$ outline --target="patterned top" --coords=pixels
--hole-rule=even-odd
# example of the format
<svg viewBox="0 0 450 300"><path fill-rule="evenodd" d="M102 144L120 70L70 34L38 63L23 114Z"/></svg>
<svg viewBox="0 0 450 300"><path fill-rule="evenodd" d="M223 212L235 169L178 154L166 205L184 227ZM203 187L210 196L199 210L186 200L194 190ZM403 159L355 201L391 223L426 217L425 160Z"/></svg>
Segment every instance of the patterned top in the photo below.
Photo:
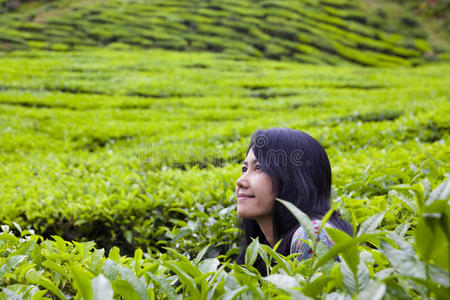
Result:
<svg viewBox="0 0 450 300"><path fill-rule="evenodd" d="M311 247L306 243L301 240L309 240L308 235L301 225L294 233L292 237L290 250L290 254L297 253L301 253L296 258L300 261L313 257L313 253ZM321 220L317 219L313 219L315 220L311 220L314 229L314 233L316 237L317 241L321 241L324 245L328 247L328 249L332 247L334 243L329 237L324 228L322 230L318 236L318 231L321 224ZM326 222L325 227L333 227L331 224L327 223Z"/></svg>

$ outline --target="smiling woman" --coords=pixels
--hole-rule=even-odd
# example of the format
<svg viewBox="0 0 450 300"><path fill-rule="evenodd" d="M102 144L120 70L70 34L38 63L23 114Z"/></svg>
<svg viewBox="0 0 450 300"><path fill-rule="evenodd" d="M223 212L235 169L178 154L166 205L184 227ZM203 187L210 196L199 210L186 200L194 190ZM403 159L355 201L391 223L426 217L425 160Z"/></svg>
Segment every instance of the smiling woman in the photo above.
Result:
<svg viewBox="0 0 450 300"><path fill-rule="evenodd" d="M271 221L274 203L276 195L273 190L271 178L266 173L262 171L260 163L257 160L251 148L246 158L250 160L250 164L246 161L243 162L242 172L243 174L238 180L237 185L239 188L237 191L237 200L238 204L237 211L238 216L242 218L253 219L262 224L268 221ZM272 233L265 234L270 244L273 244Z"/></svg>
<svg viewBox="0 0 450 300"><path fill-rule="evenodd" d="M253 239L258 237L260 242L273 246L281 240L277 251L285 256L297 252L299 260L310 258L313 254L311 248L302 240L308 240L308 236L295 218L285 206L274 200L278 197L294 204L311 218L315 230L316 238L329 248L333 244L324 230L317 232L322 218L330 209L331 175L331 167L326 153L320 143L306 133L297 130L286 128L272 128L265 130L258 130L252 136L246 159L242 166L242 176L236 181L237 213L242 220L243 231L245 236L243 246L237 258L237 263L244 264L246 248ZM351 226L340 218L335 211L325 226L337 228L351 235ZM259 258L254 265L264 275L266 269L263 261Z"/></svg>

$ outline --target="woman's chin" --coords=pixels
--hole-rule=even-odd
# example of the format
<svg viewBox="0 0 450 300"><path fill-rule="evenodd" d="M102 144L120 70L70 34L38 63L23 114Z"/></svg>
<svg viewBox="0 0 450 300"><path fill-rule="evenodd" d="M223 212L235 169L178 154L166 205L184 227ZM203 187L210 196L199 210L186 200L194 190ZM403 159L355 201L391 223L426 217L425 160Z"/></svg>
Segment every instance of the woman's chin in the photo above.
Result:
<svg viewBox="0 0 450 300"><path fill-rule="evenodd" d="M238 206L237 213L238 217L243 218L249 218L249 214L244 210L243 209L239 209L239 208Z"/></svg>

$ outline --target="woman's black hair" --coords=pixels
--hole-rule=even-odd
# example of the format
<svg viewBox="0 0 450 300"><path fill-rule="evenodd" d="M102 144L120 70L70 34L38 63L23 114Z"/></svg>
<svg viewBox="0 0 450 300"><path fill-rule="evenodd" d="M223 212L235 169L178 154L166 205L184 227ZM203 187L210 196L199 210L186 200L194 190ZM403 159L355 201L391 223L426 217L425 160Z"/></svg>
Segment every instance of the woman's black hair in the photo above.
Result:
<svg viewBox="0 0 450 300"><path fill-rule="evenodd" d="M252 136L247 155L251 148L262 169L272 180L273 188L278 198L289 201L298 207L312 219L316 218L321 219L331 208L330 202L331 182L332 173L328 157L324 149L319 142L309 135L301 131L287 128L272 128L265 130L258 130ZM275 200L273 212L273 229L275 241L283 240L276 251L286 256L290 254L290 247L292 235L300 225L291 212L279 202ZM241 223L244 234L243 246L235 262L243 265L245 261L245 251L254 238L258 237L261 243L269 244L256 221L244 218ZM351 225L339 218L339 214L335 211L329 220L333 226L351 235L352 231ZM254 265L264 276L266 272L266 267L262 259L258 258Z"/></svg>

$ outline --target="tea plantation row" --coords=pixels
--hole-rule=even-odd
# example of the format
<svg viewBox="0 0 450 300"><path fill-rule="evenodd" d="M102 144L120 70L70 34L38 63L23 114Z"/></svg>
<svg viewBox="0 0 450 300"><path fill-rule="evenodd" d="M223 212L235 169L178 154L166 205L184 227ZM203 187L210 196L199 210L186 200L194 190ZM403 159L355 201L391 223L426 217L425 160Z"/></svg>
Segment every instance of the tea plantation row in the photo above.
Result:
<svg viewBox="0 0 450 300"><path fill-rule="evenodd" d="M114 0L81 2L65 1L25 1L14 9L4 1L0 1L0 51L39 49L63 51L108 45L114 49L145 48L160 48L178 50L224 52L237 57L248 56L320 64L346 65L351 63L374 66L414 65L421 64L428 59L449 59L445 49L433 49L426 40L427 36L421 25L413 15L400 11L404 15L401 20L396 21L381 14L369 13L363 1L348 0L332 1L328 0L238 1L234 0L216 1L183 1L179 0L137 1Z"/></svg>
<svg viewBox="0 0 450 300"><path fill-rule="evenodd" d="M158 50L134 51L91 50L86 52L17 51L0 57L0 181L0 221L9 225L0 236L0 281L2 297L38 298L42 296L93 298L112 294L130 299L189 297L199 299L315 297L332 299L347 295L377 295L392 298L440 297L448 293L448 248L449 92L448 63L411 68L377 68L313 66L253 59L235 61L220 53L184 53ZM233 265L230 261L238 251L239 235L233 191L251 134L258 128L276 127L296 128L308 132L324 145L333 167L333 204L355 228L354 239L330 232L337 245L329 253L317 246L315 258L302 263L280 258L270 249L255 242L249 251L247 261L250 267L257 252L278 262L267 277L261 277L254 269ZM340 255L342 263L333 262L334 255Z"/></svg>
<svg viewBox="0 0 450 300"><path fill-rule="evenodd" d="M336 244L329 250L313 238L313 227L307 216L293 206L289 207L304 227L309 228L310 244L315 254L313 258L299 263L294 254L286 258L279 255L270 247L255 240L247 249L244 267L230 262L229 255L222 255L215 258L203 258L209 246L202 249L195 258L190 259L171 248L165 248L167 253L144 253L141 249L136 250L133 257L121 256L118 248L114 247L106 257L104 249L95 249L93 242L81 243L65 241L56 235L52 240L45 240L13 223L18 234L11 233L9 226L2 226L3 231L0 235L1 266L0 273L2 288L0 295L1 299L42 299L48 296L57 299L72 297L79 299L270 299L338 299L354 297L361 299L413 299L445 299L450 291L448 268L448 228L450 179L443 183L430 193L427 179L413 185L399 185L394 187L416 197L417 209L411 209L411 222L397 224L394 228L383 226L386 211L377 213L364 221L356 232L356 223L353 217L354 239L337 229L329 228L325 229ZM252 265L259 254L266 261L268 276L262 277ZM402 207L408 197L403 196L389 203L391 207ZM411 235L409 228L416 225L416 229ZM334 258L338 254L341 262L337 263ZM184 238L194 238L188 234Z"/></svg>

